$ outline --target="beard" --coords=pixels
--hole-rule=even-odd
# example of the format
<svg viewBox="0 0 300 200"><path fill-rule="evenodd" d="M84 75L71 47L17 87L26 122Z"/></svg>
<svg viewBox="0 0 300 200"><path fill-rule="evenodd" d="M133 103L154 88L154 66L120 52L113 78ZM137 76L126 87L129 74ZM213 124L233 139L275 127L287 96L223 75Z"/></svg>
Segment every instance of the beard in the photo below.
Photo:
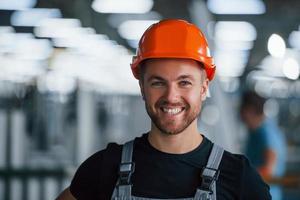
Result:
<svg viewBox="0 0 300 200"><path fill-rule="evenodd" d="M165 101L159 101L155 104L155 108L160 111L160 107L163 106L170 105L175 106L179 106L183 105L184 109L182 112L185 112L184 118L179 122L177 122L179 121L174 119L166 121L160 118L158 113L156 114L146 100L145 99L145 104L146 110L153 123L163 134L170 135L175 135L179 134L184 131L187 127L189 127L191 123L195 120L196 120L200 113L201 109L201 104L196 107L195 109L191 109L191 107L186 103L181 103L171 104Z"/></svg>

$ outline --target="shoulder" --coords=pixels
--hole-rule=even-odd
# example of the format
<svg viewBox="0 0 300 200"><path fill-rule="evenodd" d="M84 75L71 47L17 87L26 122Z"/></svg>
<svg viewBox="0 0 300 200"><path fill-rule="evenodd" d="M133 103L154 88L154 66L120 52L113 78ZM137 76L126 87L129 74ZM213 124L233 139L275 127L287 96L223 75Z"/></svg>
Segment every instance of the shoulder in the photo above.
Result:
<svg viewBox="0 0 300 200"><path fill-rule="evenodd" d="M109 143L106 148L95 153L85 160L79 167L75 175L75 176L79 173L85 173L83 172L89 173L91 172L90 169L93 172L98 171L103 167L102 164L108 159L112 162L118 162L120 157L120 153L122 149L122 145L120 145L116 143Z"/></svg>
<svg viewBox="0 0 300 200"><path fill-rule="evenodd" d="M70 191L75 198L80 199L91 199L97 196L102 195L98 192L100 187L105 187L103 183L104 178L101 177L108 176L112 179L111 177L115 171L117 172L121 156L122 145L119 145L115 143L109 143L106 148L102 150L97 152L84 161L79 167L76 172L72 180L70 187ZM117 173L116 174L117 177Z"/></svg>
<svg viewBox="0 0 300 200"><path fill-rule="evenodd" d="M234 154L230 152L225 150L223 156L220 167L224 170L234 169L238 171L240 171L245 167L249 166L250 165L249 161L246 156L245 156L241 154Z"/></svg>
<svg viewBox="0 0 300 200"><path fill-rule="evenodd" d="M269 192L269 187L262 179L258 173L245 156L240 154L234 154L224 150L224 154L221 162L220 169L220 178L223 179L223 183L227 185L231 185L233 190L238 190L237 196L242 199L271 199Z"/></svg>

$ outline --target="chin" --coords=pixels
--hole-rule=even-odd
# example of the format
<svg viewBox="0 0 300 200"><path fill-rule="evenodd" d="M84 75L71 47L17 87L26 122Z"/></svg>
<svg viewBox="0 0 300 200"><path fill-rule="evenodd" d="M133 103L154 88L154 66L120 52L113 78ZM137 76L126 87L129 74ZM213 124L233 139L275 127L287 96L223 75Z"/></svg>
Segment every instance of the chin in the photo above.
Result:
<svg viewBox="0 0 300 200"><path fill-rule="evenodd" d="M161 132L162 133L166 135L177 135L183 132L188 126L184 126L175 128L175 127L172 128L168 127L170 128L160 125L156 125L156 126Z"/></svg>

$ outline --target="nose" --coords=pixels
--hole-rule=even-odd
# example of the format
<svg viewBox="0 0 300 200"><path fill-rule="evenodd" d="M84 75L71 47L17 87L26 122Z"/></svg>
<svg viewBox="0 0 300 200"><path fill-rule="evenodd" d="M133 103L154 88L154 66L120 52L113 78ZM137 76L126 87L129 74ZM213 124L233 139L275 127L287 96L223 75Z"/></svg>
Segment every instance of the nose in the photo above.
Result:
<svg viewBox="0 0 300 200"><path fill-rule="evenodd" d="M178 102L180 98L180 94L178 89L175 85L171 84L169 85L168 85L165 91L165 95L164 95L166 100L170 103L176 103Z"/></svg>

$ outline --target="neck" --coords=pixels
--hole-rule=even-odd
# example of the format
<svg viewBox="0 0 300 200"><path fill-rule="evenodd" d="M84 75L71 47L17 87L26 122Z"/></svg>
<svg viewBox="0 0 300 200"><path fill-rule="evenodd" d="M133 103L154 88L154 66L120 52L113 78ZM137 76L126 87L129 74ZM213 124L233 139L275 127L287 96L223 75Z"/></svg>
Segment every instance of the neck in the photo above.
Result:
<svg viewBox="0 0 300 200"><path fill-rule="evenodd" d="M189 127L188 127L183 131L177 134L172 135L170 134L162 133L153 123L151 130L149 134L148 139L151 145L155 148L163 152L175 154L181 154L189 152L193 150L199 146L203 139L202 135L198 132L197 125L197 120L195 120L195 121L191 123Z"/></svg>
<svg viewBox="0 0 300 200"><path fill-rule="evenodd" d="M258 116L254 116L252 119L252 123L250 129L256 130L255 129L259 128L264 121L265 120L265 116L263 115L256 115Z"/></svg>

